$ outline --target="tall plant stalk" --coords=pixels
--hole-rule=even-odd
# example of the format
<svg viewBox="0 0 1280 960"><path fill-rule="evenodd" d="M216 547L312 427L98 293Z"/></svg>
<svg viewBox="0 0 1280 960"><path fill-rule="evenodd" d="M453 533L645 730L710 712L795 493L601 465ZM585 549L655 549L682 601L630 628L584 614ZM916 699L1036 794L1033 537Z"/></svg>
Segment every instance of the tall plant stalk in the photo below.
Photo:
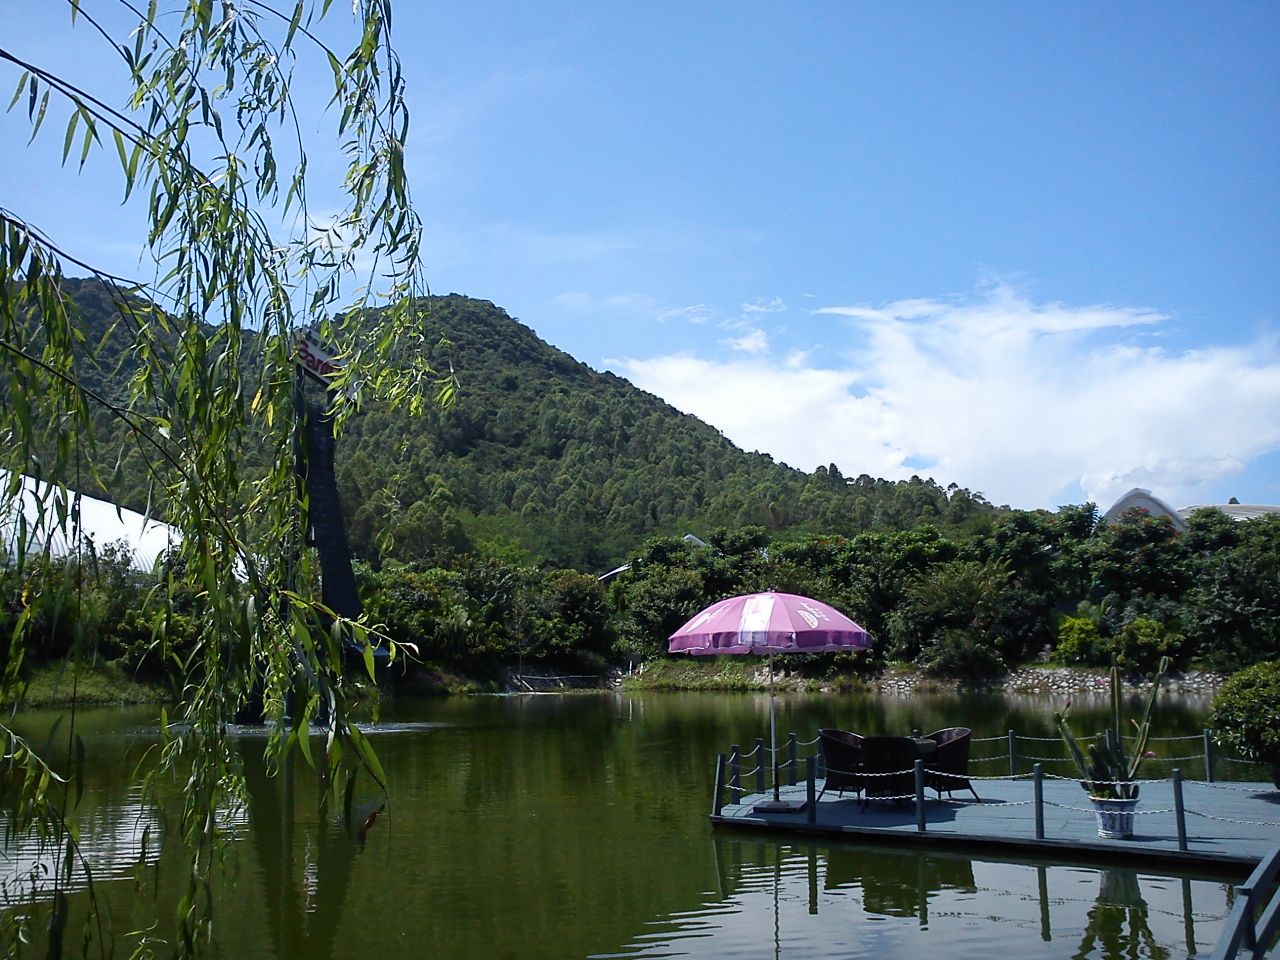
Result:
<svg viewBox="0 0 1280 960"><path fill-rule="evenodd" d="M1060 713L1055 714L1055 724L1078 771L1082 788L1094 799L1138 799L1141 786L1134 781L1144 760L1148 757L1147 749L1150 735L1150 719L1160 687L1161 681L1169 666L1169 658L1163 657L1159 664L1140 719L1130 719L1135 731L1133 751L1126 750L1121 719L1121 680L1119 668L1113 661L1110 671L1109 703L1111 719L1110 725L1083 747L1071 729L1068 717L1069 706Z"/></svg>

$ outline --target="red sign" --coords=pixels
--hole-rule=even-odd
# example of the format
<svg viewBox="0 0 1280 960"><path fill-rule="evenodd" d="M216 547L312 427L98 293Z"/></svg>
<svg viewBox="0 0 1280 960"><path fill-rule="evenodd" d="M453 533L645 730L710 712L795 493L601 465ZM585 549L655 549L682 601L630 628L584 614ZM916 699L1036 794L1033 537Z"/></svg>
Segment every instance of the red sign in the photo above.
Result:
<svg viewBox="0 0 1280 960"><path fill-rule="evenodd" d="M305 331L298 342L296 359L305 373L325 386L329 386L331 381L341 370L341 365L337 363L335 355L316 338L310 331Z"/></svg>

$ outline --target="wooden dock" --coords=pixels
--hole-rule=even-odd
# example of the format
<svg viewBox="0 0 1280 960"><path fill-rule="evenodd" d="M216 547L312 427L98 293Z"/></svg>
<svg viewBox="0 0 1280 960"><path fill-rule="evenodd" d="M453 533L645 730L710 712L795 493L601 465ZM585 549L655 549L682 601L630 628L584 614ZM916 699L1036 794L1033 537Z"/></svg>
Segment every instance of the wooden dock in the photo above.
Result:
<svg viewBox="0 0 1280 960"><path fill-rule="evenodd" d="M831 793L799 813L758 812L755 806L773 797L771 792L746 794L737 802L720 805L711 822L733 828L837 837L888 845L916 845L1074 862L1096 862L1211 871L1246 872L1280 842L1280 793L1270 783L1181 781L1184 828L1180 842L1173 781L1144 782L1131 839L1117 840L1100 839L1088 799L1074 779L1044 778L1041 784L1041 804L1035 802L1035 783L1029 778L972 780L982 800L935 800L931 790L919 811L916 801L861 803L850 794L843 799ZM809 785L803 782L781 789L783 800L807 801ZM1037 836L1037 808L1042 820L1042 838Z"/></svg>

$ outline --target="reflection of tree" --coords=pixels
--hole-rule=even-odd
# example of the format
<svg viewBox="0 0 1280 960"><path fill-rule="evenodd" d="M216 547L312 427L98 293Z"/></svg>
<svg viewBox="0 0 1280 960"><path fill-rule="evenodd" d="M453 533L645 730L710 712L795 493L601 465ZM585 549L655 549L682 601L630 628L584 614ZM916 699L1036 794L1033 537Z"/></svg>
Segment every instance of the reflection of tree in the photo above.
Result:
<svg viewBox="0 0 1280 960"><path fill-rule="evenodd" d="M1098 957L1114 958L1141 957L1153 960L1167 960L1171 951L1157 942L1148 922L1148 907L1142 896L1137 874L1132 871L1118 870L1103 870L1100 875L1100 887L1096 902L1089 912L1085 931L1075 956L1076 960L1091 960Z"/></svg>
<svg viewBox="0 0 1280 960"><path fill-rule="evenodd" d="M291 770L282 777L269 776L262 741L245 741L241 747L252 833L261 866L267 918L277 957L326 958L332 956L337 929L358 850L358 837L332 823L321 822L316 829L314 863L295 868L293 784Z"/></svg>

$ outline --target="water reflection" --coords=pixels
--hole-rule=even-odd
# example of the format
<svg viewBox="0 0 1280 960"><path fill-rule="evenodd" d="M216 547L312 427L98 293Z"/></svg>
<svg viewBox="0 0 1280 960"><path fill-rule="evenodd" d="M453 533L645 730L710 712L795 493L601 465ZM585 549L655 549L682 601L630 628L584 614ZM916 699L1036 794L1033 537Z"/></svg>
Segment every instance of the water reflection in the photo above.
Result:
<svg viewBox="0 0 1280 960"><path fill-rule="evenodd" d="M853 848L756 840L713 833L708 824L713 758L729 744L768 735L768 697L751 694L622 694L614 695L456 698L386 703L382 723L368 729L391 783L387 809L367 835L367 846L319 816L313 772L298 761L293 786L264 775L260 731L238 731L251 800L228 827L235 839L225 876L217 875L214 955L282 960L377 957L398 960L421 957L550 960L588 956L813 957L1013 954L1103 958L1118 950L1153 957L1163 948L1178 956L1216 941L1227 896L1215 882L1141 876L1102 897L1103 872ZM133 881L137 834L149 821L130 785L155 737L154 710L81 716L89 757L80 834L101 853L95 868L119 956L129 955L128 930L167 933L187 877L183 850L152 823L160 858L139 888ZM780 698L781 728L809 736L822 725L895 733L964 723L981 736L1052 733L1053 701L921 695L908 699L834 695ZM1158 736L1195 732L1204 713L1175 703L1160 711ZM357 825L383 798L365 783L356 799ZM43 737L53 718L34 715L23 719ZM182 787L180 778L162 790L171 807ZM79 893L71 905L82 916L87 898Z"/></svg>
<svg viewBox="0 0 1280 960"><path fill-rule="evenodd" d="M1010 861L978 860L950 854L842 844L798 844L716 835L710 842L717 865L718 886L698 909L669 914L618 950L592 955L597 958L711 957L910 957L928 955L975 957L999 953L1085 960L1163 958L1191 955L1216 941L1231 905L1227 885L1203 878L1153 876L1126 869L1077 868Z"/></svg>
<svg viewBox="0 0 1280 960"><path fill-rule="evenodd" d="M375 824L380 808L373 808L348 828L325 820L302 825L303 838L299 845L293 763L289 763L278 777L270 777L264 756L265 740L254 738L239 742L246 786L250 830L259 865L258 876L271 939L278 957L328 958L333 955L338 927L348 895L356 856L364 849L366 831Z"/></svg>
<svg viewBox="0 0 1280 960"><path fill-rule="evenodd" d="M141 803L135 793L134 797L119 805L91 809L78 823L78 837L70 863L70 871L58 880L57 889L66 894L87 889L90 877L102 881L131 877L139 865L151 866L157 863L161 839L161 822L154 809ZM0 906L9 907L44 902L55 894L55 878L67 853L63 838L13 834L0 860ZM0 831L11 836L7 821L0 816Z"/></svg>

